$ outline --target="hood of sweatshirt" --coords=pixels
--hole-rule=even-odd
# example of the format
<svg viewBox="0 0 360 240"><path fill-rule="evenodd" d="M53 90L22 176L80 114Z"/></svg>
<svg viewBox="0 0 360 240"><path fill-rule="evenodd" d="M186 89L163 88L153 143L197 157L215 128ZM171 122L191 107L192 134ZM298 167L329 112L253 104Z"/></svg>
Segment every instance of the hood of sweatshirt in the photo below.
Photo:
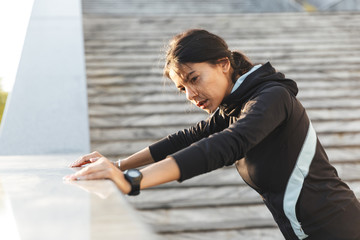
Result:
<svg viewBox="0 0 360 240"><path fill-rule="evenodd" d="M221 111L228 115L238 114L239 106L241 106L250 99L251 96L256 92L260 90L275 86L282 86L286 88L290 93L296 96L298 92L298 88L296 82L290 79L285 78L284 74L275 70L269 62L267 62L258 69L250 74L237 89L223 100L219 107L220 111Z"/></svg>

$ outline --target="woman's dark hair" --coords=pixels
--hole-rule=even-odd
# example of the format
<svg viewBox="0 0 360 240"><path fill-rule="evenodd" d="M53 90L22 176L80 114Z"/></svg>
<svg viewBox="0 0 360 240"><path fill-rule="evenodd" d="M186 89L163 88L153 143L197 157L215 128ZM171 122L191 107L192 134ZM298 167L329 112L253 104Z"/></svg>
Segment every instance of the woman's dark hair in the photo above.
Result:
<svg viewBox="0 0 360 240"><path fill-rule="evenodd" d="M234 71L232 75L232 82L237 81L236 76L241 75L249 71L253 66L249 58L240 52L233 52L228 49L228 46L224 40L220 37L205 30L199 29L191 29L177 35L170 41L166 56L166 61L164 69L164 75L169 78L169 72L171 67L174 66L178 67L183 64L190 63L194 63L207 62L211 64L216 64L218 59L228 58Z"/></svg>

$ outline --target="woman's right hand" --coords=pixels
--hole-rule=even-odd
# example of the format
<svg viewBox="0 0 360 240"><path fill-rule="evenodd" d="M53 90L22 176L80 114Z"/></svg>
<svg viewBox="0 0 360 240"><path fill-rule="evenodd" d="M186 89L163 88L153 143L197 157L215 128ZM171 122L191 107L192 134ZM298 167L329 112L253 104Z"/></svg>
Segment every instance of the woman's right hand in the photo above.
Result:
<svg viewBox="0 0 360 240"><path fill-rule="evenodd" d="M86 164L87 164L95 162L102 157L103 157L103 155L96 151L95 151L91 153L83 156L79 158L68 166L71 167L80 167Z"/></svg>
<svg viewBox="0 0 360 240"><path fill-rule="evenodd" d="M97 160L73 174L65 176L62 178L66 181L91 180L102 179L109 179L113 181L117 186L124 194L128 194L131 190L131 186L129 182L125 179L124 175L121 170L105 157L102 157ZM79 162L83 162L90 158L91 159L94 155L90 154L80 158ZM80 159L85 158L82 160Z"/></svg>

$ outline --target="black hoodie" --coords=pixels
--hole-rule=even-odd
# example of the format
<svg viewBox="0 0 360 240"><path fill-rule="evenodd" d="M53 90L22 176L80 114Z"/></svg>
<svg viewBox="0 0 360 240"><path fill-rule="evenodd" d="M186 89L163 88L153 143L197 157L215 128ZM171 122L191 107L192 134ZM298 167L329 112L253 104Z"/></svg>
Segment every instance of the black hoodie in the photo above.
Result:
<svg viewBox="0 0 360 240"><path fill-rule="evenodd" d="M237 168L244 181L262 195L265 203L273 215L286 239L303 239L309 236L310 239L360 239L360 205L353 193L338 177L336 170L331 166L325 152L318 139L304 108L296 97L298 90L296 83L292 80L286 79L282 73L276 72L270 63L266 63L246 77L238 89L225 98L215 113L205 120L188 129L172 134L149 147L154 161L159 161L170 155L177 161L181 174L180 181L226 166L236 163ZM345 227L340 223L348 220L352 222Z"/></svg>
<svg viewBox="0 0 360 240"><path fill-rule="evenodd" d="M205 173L224 166L233 164L237 160L243 158L247 153L261 142L285 121L287 113L292 106L291 97L295 98L297 91L297 87L295 82L289 79L285 79L283 74L278 72L268 63L266 63L248 76L243 82L238 89L224 99L217 111L207 119L190 128L171 135L150 146L151 153L155 161L159 161L171 154L176 160L180 168L181 174L180 181ZM279 140L275 134L273 145L277 144ZM273 165L269 160L266 165ZM261 165L264 169L268 166ZM278 151L273 153L277 155Z"/></svg>

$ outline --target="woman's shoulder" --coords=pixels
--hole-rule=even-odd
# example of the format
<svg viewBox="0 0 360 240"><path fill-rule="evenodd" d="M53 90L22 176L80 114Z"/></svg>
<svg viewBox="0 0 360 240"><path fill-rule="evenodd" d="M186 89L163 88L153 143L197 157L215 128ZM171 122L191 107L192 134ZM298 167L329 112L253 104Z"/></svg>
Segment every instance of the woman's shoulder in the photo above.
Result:
<svg viewBox="0 0 360 240"><path fill-rule="evenodd" d="M252 98L257 98L260 96L266 98L277 99L282 100L280 99L285 99L289 100L292 98L290 97L295 97L291 90L290 90L285 86L281 84L275 84L267 86L266 85L258 89L258 91L254 94Z"/></svg>

